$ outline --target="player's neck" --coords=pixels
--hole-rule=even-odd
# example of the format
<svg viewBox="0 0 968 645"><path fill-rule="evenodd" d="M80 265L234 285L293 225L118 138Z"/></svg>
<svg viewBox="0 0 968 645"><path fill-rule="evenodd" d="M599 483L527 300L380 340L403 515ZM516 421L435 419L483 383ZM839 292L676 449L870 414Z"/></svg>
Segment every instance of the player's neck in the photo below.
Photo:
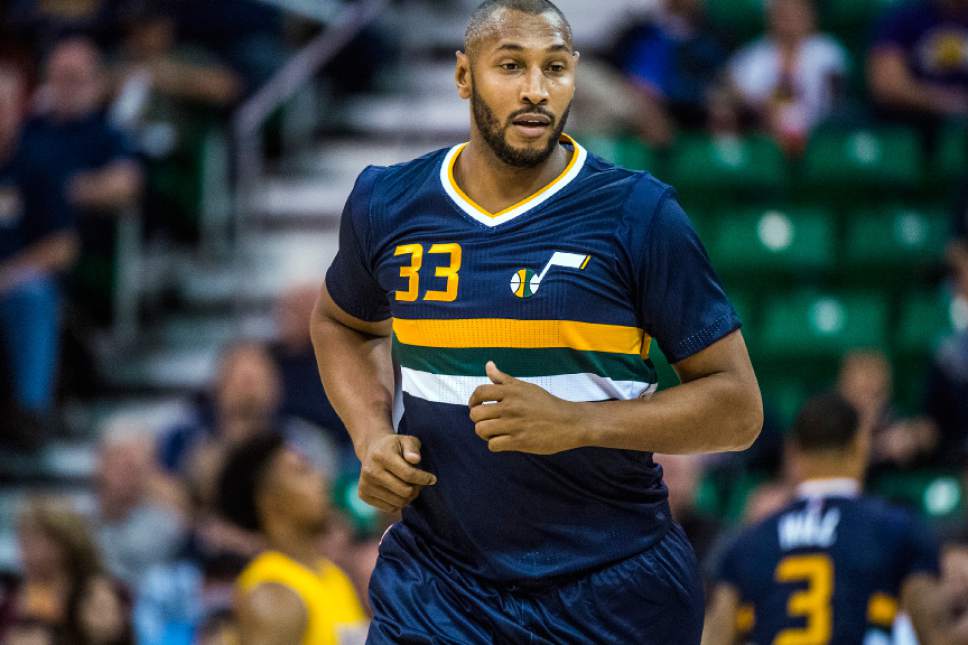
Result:
<svg viewBox="0 0 968 645"><path fill-rule="evenodd" d="M798 485L807 482L831 480L852 480L860 483L864 472L858 472L858 468L852 464L846 463L842 460L838 461L821 459L805 459L799 464L798 473Z"/></svg>
<svg viewBox="0 0 968 645"><path fill-rule="evenodd" d="M269 530L268 541L271 548L297 562L309 569L315 571L322 556L319 546L319 535L307 533L294 527L288 527L276 526Z"/></svg>
<svg viewBox="0 0 968 645"><path fill-rule="evenodd" d="M497 213L532 195L550 183L564 171L573 153L559 144L545 161L533 168L522 168L509 165L500 159L480 136L474 133L469 143L461 152L454 167L455 179L462 190L475 202L492 213Z"/></svg>

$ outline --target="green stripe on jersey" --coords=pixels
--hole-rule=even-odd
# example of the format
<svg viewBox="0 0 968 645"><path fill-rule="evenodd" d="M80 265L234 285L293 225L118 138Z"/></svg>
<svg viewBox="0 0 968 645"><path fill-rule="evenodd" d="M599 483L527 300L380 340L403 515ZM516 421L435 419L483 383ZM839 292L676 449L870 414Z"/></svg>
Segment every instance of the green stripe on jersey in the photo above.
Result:
<svg viewBox="0 0 968 645"><path fill-rule="evenodd" d="M427 373L460 376L485 376L485 365L488 360L493 360L501 370L515 377L535 377L587 373L622 381L656 382L656 372L651 362L636 355L574 350L569 348L540 348L534 349L512 348L435 348L403 344L394 336L393 349L395 358L401 366Z"/></svg>

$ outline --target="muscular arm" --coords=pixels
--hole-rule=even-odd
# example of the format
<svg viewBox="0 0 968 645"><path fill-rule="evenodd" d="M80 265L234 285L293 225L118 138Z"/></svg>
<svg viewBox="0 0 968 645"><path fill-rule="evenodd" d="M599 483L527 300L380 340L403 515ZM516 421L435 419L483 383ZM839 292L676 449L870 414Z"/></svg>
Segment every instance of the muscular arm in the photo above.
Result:
<svg viewBox="0 0 968 645"><path fill-rule="evenodd" d="M386 513L398 511L415 499L424 486L436 484L436 476L415 467L420 461L420 441L416 437L395 434L392 424L392 410L394 393L393 372L390 350L390 321L371 323L355 318L344 311L333 301L324 285L311 319L311 333L320 373L327 395L348 430L361 465L359 495L362 500Z"/></svg>
<svg viewBox="0 0 968 645"><path fill-rule="evenodd" d="M302 641L306 627L306 611L296 594L287 588L276 584L263 584L241 597L236 608L242 645L291 645Z"/></svg>
<svg viewBox="0 0 968 645"><path fill-rule="evenodd" d="M706 615L702 638L702 645L734 645L736 638L736 620L739 607L739 595L733 587L727 584L718 584L714 590Z"/></svg>
<svg viewBox="0 0 968 645"><path fill-rule="evenodd" d="M358 457L362 460L368 445L373 439L392 434L392 410L394 391L392 362L390 352L390 321L371 323L350 316L333 302L324 284L311 318L311 334L320 374L327 395L351 436Z"/></svg>
<svg viewBox="0 0 968 645"><path fill-rule="evenodd" d="M570 403L557 398L535 385L518 380L489 365L488 373L494 383L477 388L469 403L477 434L487 441L492 451L519 451L540 454L550 454L580 447L602 447L674 454L683 454L746 449L756 439L762 426L762 404L758 385L741 333L737 331L673 366L681 379L681 384L647 399L593 403Z"/></svg>
<svg viewBox="0 0 968 645"><path fill-rule="evenodd" d="M586 404L582 426L588 434L582 443L593 446L639 450L669 454L684 454L747 449L760 433L763 421L762 403L759 388L741 332L736 331L704 350L673 365L681 381L680 385L663 391L648 399Z"/></svg>

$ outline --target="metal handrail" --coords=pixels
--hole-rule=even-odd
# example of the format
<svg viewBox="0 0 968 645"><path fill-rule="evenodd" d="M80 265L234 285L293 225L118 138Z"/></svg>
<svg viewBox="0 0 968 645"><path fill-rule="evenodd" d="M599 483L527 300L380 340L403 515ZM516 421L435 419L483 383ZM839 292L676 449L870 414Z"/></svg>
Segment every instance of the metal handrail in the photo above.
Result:
<svg viewBox="0 0 968 645"><path fill-rule="evenodd" d="M340 0L261 0L266 4L271 4L290 13L309 19L318 21L323 24L327 23L337 15L341 4Z"/></svg>
<svg viewBox="0 0 968 645"><path fill-rule="evenodd" d="M261 88L238 109L233 119L233 130L237 148L236 219L240 218L244 220L252 207L255 188L262 171L262 158L260 140L261 128L273 112L292 97L326 64L357 35L377 17L389 3L389 0L361 0L346 7L326 26L324 30L295 55Z"/></svg>

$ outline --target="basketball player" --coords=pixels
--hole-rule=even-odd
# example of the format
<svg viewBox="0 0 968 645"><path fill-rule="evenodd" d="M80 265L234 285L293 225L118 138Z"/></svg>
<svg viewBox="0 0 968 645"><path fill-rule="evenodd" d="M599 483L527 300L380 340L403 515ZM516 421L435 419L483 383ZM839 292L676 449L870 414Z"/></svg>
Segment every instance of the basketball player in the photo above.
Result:
<svg viewBox="0 0 968 645"><path fill-rule="evenodd" d="M472 14L456 64L456 87L471 109L470 141L395 167L369 167L361 174L343 212L338 256L329 270L311 324L323 384L350 433L362 464L361 499L385 511L403 510L403 519L386 533L369 589L374 613L370 643L508 643L612 642L690 645L700 640L704 605L693 549L670 517L661 471L650 454L745 450L760 432L762 412L759 391L735 313L672 189L647 174L625 171L590 155L563 131L575 90L578 60L567 19L547 0L487 0ZM649 354L653 337L676 368L682 384L659 393Z"/></svg>
<svg viewBox="0 0 968 645"><path fill-rule="evenodd" d="M265 432L243 443L230 453L219 479L218 504L224 516L242 528L261 533L269 544L269 549L254 559L238 578L236 611L242 642L263 645L338 645L361 642L366 627L365 614L350 580L338 567L320 556L318 542L325 528L329 509L323 475L296 451L287 446L280 435Z"/></svg>
<svg viewBox="0 0 968 645"><path fill-rule="evenodd" d="M907 609L922 645L954 644L938 633L942 616L935 614L939 552L933 537L906 513L860 494L860 483L868 464L869 437L859 431L857 413L838 393L815 396L802 410L792 430L790 453L799 482L797 501L743 533L722 559L703 640L703 645L732 645L739 642L879 645L892 643L892 631L899 608Z"/></svg>

